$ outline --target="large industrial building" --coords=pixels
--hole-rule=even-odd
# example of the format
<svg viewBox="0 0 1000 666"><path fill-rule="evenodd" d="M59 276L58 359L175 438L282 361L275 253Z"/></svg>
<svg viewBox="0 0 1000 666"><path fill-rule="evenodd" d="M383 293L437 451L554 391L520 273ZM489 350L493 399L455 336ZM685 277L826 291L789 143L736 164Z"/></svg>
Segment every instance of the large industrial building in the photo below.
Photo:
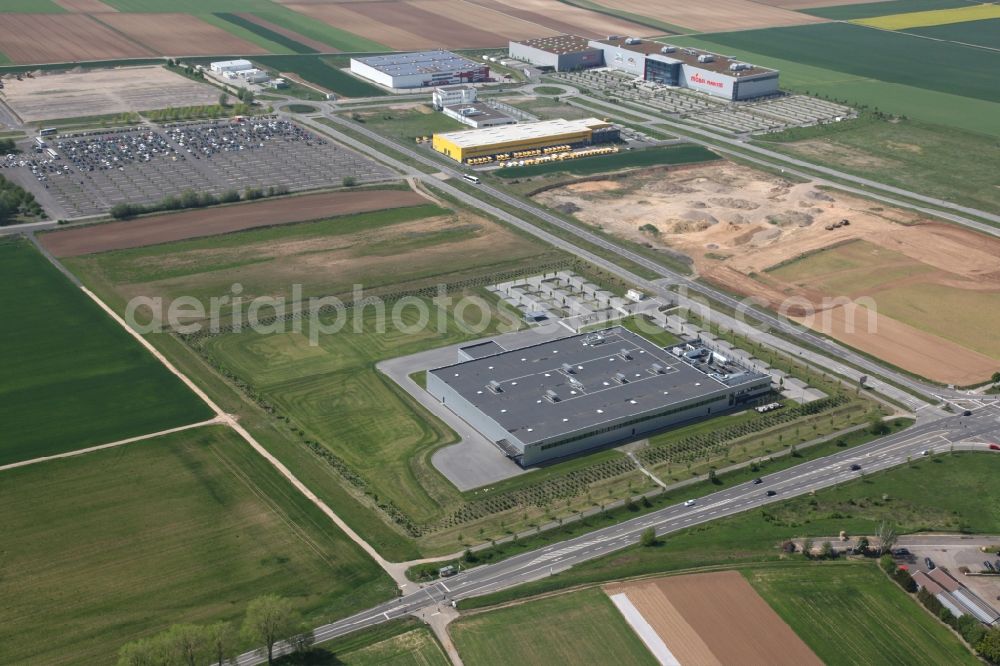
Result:
<svg viewBox="0 0 1000 666"><path fill-rule="evenodd" d="M528 466L644 435L675 424L723 412L758 397L770 390L770 377L742 367L704 347L686 345L667 350L618 325L598 332L583 334L509 351L493 340L459 356L467 360L427 372L426 387L431 394L521 465Z"/></svg>
<svg viewBox="0 0 1000 666"><path fill-rule="evenodd" d="M778 93L779 72L709 52L691 48L673 46L659 42L627 37L612 37L602 40L591 40L569 35L524 42L510 42L510 55L540 66L551 67L560 71L590 67L604 67L625 72L649 81L695 90L734 101L747 100ZM547 47L533 42L548 42L564 45L560 47ZM594 58L594 51L600 51L600 57Z"/></svg>
<svg viewBox="0 0 1000 666"><path fill-rule="evenodd" d="M538 66L556 71L571 71L594 67L603 66L603 50L590 46L589 40L575 35L558 35L520 41L510 41L509 46L509 54L512 58Z"/></svg>
<svg viewBox="0 0 1000 666"><path fill-rule="evenodd" d="M542 150L556 146L566 146L574 148L619 141L619 130L610 123L594 118L575 120L559 119L480 129L434 134L432 141L433 149L459 162L466 162L471 159L482 158L533 150Z"/></svg>
<svg viewBox="0 0 1000 666"><path fill-rule="evenodd" d="M421 52L393 54L350 59L350 68L352 73L388 88L400 89L430 87L452 84L483 82L490 80L490 71L487 65L475 62L448 51L437 50Z"/></svg>

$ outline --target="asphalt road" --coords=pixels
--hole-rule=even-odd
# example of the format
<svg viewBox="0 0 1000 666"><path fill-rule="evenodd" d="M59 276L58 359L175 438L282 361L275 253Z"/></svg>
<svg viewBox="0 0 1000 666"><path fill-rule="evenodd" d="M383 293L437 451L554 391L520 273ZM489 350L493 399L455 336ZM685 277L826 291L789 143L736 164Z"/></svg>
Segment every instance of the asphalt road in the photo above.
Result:
<svg viewBox="0 0 1000 666"><path fill-rule="evenodd" d="M678 503L629 520L492 564L471 569L425 587L418 591L314 630L316 641L322 642L441 604L486 594L556 574L572 567L636 544L644 530L651 527L661 536L724 517L737 514L835 485L919 458L924 450L946 451L954 444L956 449L971 448L962 441L990 439L1000 442L1000 405L993 404L975 411L970 417L956 416L912 427L899 433L765 476L762 484L743 483L699 498L691 508ZM237 663L243 666L260 663L263 659L257 652L240 655ZM854 464L861 465L859 472L849 469ZM766 495L768 489L777 492L772 498Z"/></svg>

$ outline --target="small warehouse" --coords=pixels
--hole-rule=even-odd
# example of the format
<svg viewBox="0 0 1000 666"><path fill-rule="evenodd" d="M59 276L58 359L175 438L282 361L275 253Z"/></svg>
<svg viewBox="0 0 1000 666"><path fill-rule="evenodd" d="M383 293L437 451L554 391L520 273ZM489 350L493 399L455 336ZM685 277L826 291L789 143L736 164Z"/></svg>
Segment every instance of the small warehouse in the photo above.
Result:
<svg viewBox="0 0 1000 666"><path fill-rule="evenodd" d="M433 149L459 162L466 162L471 159L535 150L541 150L556 146L566 146L574 148L619 141L619 130L613 124L594 118L575 120L560 119L480 129L434 134L432 142Z"/></svg>
<svg viewBox="0 0 1000 666"><path fill-rule="evenodd" d="M603 51L590 45L587 39L574 35L557 35L520 41L509 41L509 55L513 58L543 68L559 71L571 71L600 66L603 62Z"/></svg>

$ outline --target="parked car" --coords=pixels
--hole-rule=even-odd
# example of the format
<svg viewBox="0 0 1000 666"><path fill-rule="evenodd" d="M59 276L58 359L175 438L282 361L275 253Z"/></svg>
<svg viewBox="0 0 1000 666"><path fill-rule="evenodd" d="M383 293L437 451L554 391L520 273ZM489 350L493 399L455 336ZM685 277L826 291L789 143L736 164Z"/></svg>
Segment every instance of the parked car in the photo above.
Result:
<svg viewBox="0 0 1000 666"><path fill-rule="evenodd" d="M970 410L965 410L962 415L965 416L970 416L972 415L972 411Z"/></svg>
<svg viewBox="0 0 1000 666"><path fill-rule="evenodd" d="M989 449L992 450L1000 451L1000 444L992 443L989 445Z"/></svg>
<svg viewBox="0 0 1000 666"><path fill-rule="evenodd" d="M776 491L772 490L767 490L766 492L766 496L771 497L776 495L777 494Z"/></svg>
<svg viewBox="0 0 1000 666"><path fill-rule="evenodd" d="M853 471L857 471L861 469L861 467L859 464L855 463L850 466L850 470Z"/></svg>
<svg viewBox="0 0 1000 666"><path fill-rule="evenodd" d="M990 572L994 571L994 569L993 565L990 561L986 560L983 563L985 570Z"/></svg>
<svg viewBox="0 0 1000 666"><path fill-rule="evenodd" d="M695 505L695 503L696 503L694 499L690 499L684 502L684 507L690 507Z"/></svg>
<svg viewBox="0 0 1000 666"><path fill-rule="evenodd" d="M751 482L755 485L761 484L762 483L762 479L758 477L758 478L753 479L753 482Z"/></svg>
<svg viewBox="0 0 1000 666"><path fill-rule="evenodd" d="M924 560L925 566L926 566L928 570L932 570L936 568L936 566L934 563L929 557L925 557Z"/></svg>
<svg viewBox="0 0 1000 666"><path fill-rule="evenodd" d="M905 548L898 548L892 551L893 556L900 558L909 556L909 551Z"/></svg>

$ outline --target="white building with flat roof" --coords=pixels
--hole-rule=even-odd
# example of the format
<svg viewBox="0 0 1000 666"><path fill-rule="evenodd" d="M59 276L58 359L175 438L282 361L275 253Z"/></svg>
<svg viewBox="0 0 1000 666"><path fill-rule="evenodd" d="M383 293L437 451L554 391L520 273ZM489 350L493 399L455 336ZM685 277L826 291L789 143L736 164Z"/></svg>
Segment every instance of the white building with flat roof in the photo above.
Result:
<svg viewBox="0 0 1000 666"><path fill-rule="evenodd" d="M399 89L429 87L489 81L489 65L477 63L449 51L436 50L412 53L395 53L386 55L355 58L350 59L350 69L353 74L389 88Z"/></svg>
<svg viewBox="0 0 1000 666"><path fill-rule="evenodd" d="M475 87L468 85L450 85L446 86L439 86L435 88L432 94L432 102L434 107L439 110L446 107L464 104L471 104L477 102L477 91Z"/></svg>
<svg viewBox="0 0 1000 666"><path fill-rule="evenodd" d="M253 65L249 60L244 59L210 62L210 70L218 75L226 72L239 72L254 69Z"/></svg>

